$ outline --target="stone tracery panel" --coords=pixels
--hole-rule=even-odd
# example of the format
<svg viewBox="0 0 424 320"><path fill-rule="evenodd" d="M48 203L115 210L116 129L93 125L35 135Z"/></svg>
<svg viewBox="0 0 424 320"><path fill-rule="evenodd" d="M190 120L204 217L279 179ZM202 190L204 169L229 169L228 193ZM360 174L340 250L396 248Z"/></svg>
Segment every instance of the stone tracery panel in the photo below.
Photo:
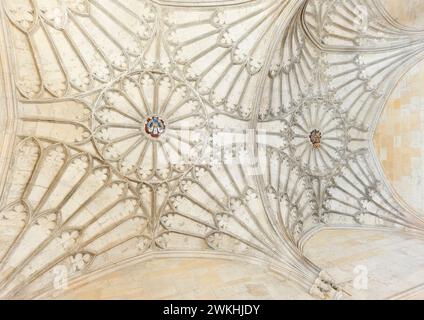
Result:
<svg viewBox="0 0 424 320"><path fill-rule="evenodd" d="M309 235L324 226L378 226L423 232L422 222L399 205L381 181L370 146L370 139L387 94L398 76L398 72L423 55L422 34L399 29L388 20L375 1L230 1L225 7L207 3L198 7L177 2L130 0L68 0L64 1L30 0L8 1L3 6L15 43L16 70L14 76L20 97L17 135L23 140L16 146L8 193L3 194L6 205L0 213L0 228L6 230L0 251L0 295L6 297L33 296L50 286L55 267L64 266L75 277L144 253L157 251L222 252L229 255L254 257L284 273L322 299L336 297L341 291L328 275L302 255L302 244ZM216 138L221 134L230 140L242 134L244 142L234 145L228 141L216 152ZM358 16L357 11L366 12L368 21L355 20Z"/></svg>
<svg viewBox="0 0 424 320"><path fill-rule="evenodd" d="M207 134L207 116L202 102L195 92L182 82L168 74L156 72L142 72L119 79L119 87L112 87L102 93L95 107L93 128L95 144L102 157L109 162L116 163L116 167L124 176L141 181L165 181L174 178L182 173L201 156Z"/></svg>

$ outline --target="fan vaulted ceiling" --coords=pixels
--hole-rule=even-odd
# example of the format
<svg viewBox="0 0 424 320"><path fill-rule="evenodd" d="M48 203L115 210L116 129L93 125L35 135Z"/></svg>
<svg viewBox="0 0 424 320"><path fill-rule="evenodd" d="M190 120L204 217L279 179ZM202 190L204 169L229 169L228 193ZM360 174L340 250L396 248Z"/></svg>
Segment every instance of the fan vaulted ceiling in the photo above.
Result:
<svg viewBox="0 0 424 320"><path fill-rule="evenodd" d="M322 0L205 1L81 0L3 0L1 12L2 31L0 43L3 74L2 89L0 185L2 209L0 213L0 294L2 298L30 298L52 289L58 266L64 266L72 280L135 257L198 256L246 260L262 264L300 284L306 292L320 298L337 298L344 292L327 272L305 257L303 249L308 238L325 228L378 228L384 230L402 230L418 237L423 235L424 225L422 218L405 206L387 182L373 145L374 133L387 99L402 75L424 57L423 31L402 25L389 14L391 5L375 0L326 1Z"/></svg>

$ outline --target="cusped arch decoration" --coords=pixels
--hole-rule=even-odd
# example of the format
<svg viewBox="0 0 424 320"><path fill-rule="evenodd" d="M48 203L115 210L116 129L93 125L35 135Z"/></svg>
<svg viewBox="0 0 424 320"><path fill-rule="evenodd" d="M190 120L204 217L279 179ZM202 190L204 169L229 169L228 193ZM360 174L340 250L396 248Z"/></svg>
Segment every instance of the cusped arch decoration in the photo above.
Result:
<svg viewBox="0 0 424 320"><path fill-rule="evenodd" d="M319 298L338 298L343 291L328 274L303 255L302 246L312 234L326 228L342 227L399 229L419 234L423 232L423 221L403 208L385 184L372 149L372 134L388 92L412 58L423 55L422 35L395 28L377 12L375 1L300 1L286 0L205 2L197 7L190 1L110 0L67 0L64 5L47 0L6 0L2 10L8 17L10 34L21 47L11 42L17 62L12 76L17 82L18 130L9 190L2 195L4 205L0 215L0 227L12 227L0 257L0 297L33 297L50 287L52 277L60 268L76 279L127 259L148 255L176 253L236 256L255 259L279 271ZM372 12L367 27L350 19L359 6Z"/></svg>

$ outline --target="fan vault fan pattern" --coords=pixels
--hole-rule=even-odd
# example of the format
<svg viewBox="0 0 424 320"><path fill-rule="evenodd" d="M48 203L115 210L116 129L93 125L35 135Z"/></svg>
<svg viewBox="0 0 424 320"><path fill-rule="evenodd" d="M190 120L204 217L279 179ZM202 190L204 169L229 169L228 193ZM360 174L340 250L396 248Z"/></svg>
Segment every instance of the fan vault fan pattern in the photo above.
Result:
<svg viewBox="0 0 424 320"><path fill-rule="evenodd" d="M372 147L372 136L386 97L402 73L422 58L424 33L402 28L390 19L377 1L365 0L335 1L313 0L284 0L203 2L199 5L171 1L115 0L4 0L3 5L4 38L11 44L7 59L14 62L13 73L16 95L9 102L16 135L13 155L2 154L10 163L0 214L0 296L4 298L34 297L50 289L57 266L65 266L72 280L126 259L156 252L203 252L258 260L295 281L319 298L338 298L342 291L326 272L321 270L302 254L303 245L310 236L324 227L372 227L404 229L412 233L423 233L423 220L401 206L386 184Z"/></svg>

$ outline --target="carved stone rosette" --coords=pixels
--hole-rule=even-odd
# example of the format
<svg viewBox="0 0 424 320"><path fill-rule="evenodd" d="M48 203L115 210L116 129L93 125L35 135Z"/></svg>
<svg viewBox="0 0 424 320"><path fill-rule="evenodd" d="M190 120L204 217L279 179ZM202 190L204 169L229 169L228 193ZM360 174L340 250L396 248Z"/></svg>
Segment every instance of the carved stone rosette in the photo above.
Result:
<svg viewBox="0 0 424 320"><path fill-rule="evenodd" d="M58 269L65 269L70 282L126 260L160 253L177 255L183 252L195 256L205 251L207 255L259 261L301 285L312 295L325 299L339 299L342 291L330 276L303 255L303 244L314 234L323 228L375 226L423 233L423 221L403 207L389 189L374 154L371 139L386 97L402 73L424 56L423 32L399 28L375 0L337 1L313 0L216 1L83 0L3 0L1 10L1 61L6 71L1 88L8 96L0 117L1 139L0 184L2 209L0 213L0 298L31 298L54 289L54 277ZM366 25L356 19L359 6L368 12Z"/></svg>

